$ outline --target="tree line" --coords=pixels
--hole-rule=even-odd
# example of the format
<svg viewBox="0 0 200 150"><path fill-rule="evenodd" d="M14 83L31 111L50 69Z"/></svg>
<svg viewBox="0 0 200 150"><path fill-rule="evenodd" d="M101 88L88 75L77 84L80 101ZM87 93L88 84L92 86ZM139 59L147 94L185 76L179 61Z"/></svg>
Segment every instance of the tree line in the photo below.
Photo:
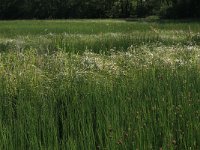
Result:
<svg viewBox="0 0 200 150"><path fill-rule="evenodd" d="M163 18L196 18L200 17L200 0L0 0L0 19L56 19L79 18L137 18L150 16L154 15L159 16Z"/></svg>

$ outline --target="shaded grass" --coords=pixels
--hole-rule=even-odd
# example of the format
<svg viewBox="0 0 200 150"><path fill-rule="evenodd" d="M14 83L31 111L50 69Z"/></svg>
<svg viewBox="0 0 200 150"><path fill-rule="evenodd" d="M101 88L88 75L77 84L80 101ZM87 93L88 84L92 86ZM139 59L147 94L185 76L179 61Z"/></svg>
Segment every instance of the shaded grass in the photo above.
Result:
<svg viewBox="0 0 200 150"><path fill-rule="evenodd" d="M69 21L63 20L55 20L57 21L51 20L42 21L35 20L32 20L28 21L0 21L0 30L1 36L10 37L22 35L24 36L29 35L44 35L48 33L60 34L61 33L65 32L68 34L96 34L112 32L113 33L128 33L136 31L143 32L149 31L151 26L161 30L171 31L178 30L188 31L190 30L195 32L199 32L199 23L197 22L185 22L187 23L179 22L169 22L169 21L165 23L153 22L128 22L121 20L67 20Z"/></svg>

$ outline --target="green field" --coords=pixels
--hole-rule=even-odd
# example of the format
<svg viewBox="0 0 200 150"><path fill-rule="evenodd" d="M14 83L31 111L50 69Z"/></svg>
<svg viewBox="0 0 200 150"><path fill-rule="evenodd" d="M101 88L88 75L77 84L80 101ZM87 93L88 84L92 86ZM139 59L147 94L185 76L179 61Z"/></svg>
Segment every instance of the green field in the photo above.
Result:
<svg viewBox="0 0 200 150"><path fill-rule="evenodd" d="M102 150L160 150L200 150L200 22L159 21L155 22L114 20L72 20L36 21L0 21L0 149L4 150L19 149L46 149L93 150L97 149Z"/></svg>

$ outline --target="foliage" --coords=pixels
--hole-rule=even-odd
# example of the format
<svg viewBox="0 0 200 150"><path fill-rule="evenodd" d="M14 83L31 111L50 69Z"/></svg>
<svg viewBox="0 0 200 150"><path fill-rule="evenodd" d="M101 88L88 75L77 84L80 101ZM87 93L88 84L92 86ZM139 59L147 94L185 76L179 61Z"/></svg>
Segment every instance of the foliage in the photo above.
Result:
<svg viewBox="0 0 200 150"><path fill-rule="evenodd" d="M200 0L108 0L48 0L1 0L0 5L0 19L31 19L35 18L40 19L49 19L80 18L119 18L140 17L144 17L154 15L158 15L162 17L169 18L198 18L200 15L199 11L200 5Z"/></svg>

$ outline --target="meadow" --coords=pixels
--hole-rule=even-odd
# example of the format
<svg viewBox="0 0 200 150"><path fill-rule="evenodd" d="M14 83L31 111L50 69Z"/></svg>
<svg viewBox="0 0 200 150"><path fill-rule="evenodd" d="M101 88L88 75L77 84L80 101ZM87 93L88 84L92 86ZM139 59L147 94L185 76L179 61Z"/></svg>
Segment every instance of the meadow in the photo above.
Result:
<svg viewBox="0 0 200 150"><path fill-rule="evenodd" d="M192 22L182 21L154 21L98 20L39 20L19 21L0 21L0 149L10 150L15 149L49 149L92 150L96 149L103 150L151 150L200 150L200 24L197 20Z"/></svg>

